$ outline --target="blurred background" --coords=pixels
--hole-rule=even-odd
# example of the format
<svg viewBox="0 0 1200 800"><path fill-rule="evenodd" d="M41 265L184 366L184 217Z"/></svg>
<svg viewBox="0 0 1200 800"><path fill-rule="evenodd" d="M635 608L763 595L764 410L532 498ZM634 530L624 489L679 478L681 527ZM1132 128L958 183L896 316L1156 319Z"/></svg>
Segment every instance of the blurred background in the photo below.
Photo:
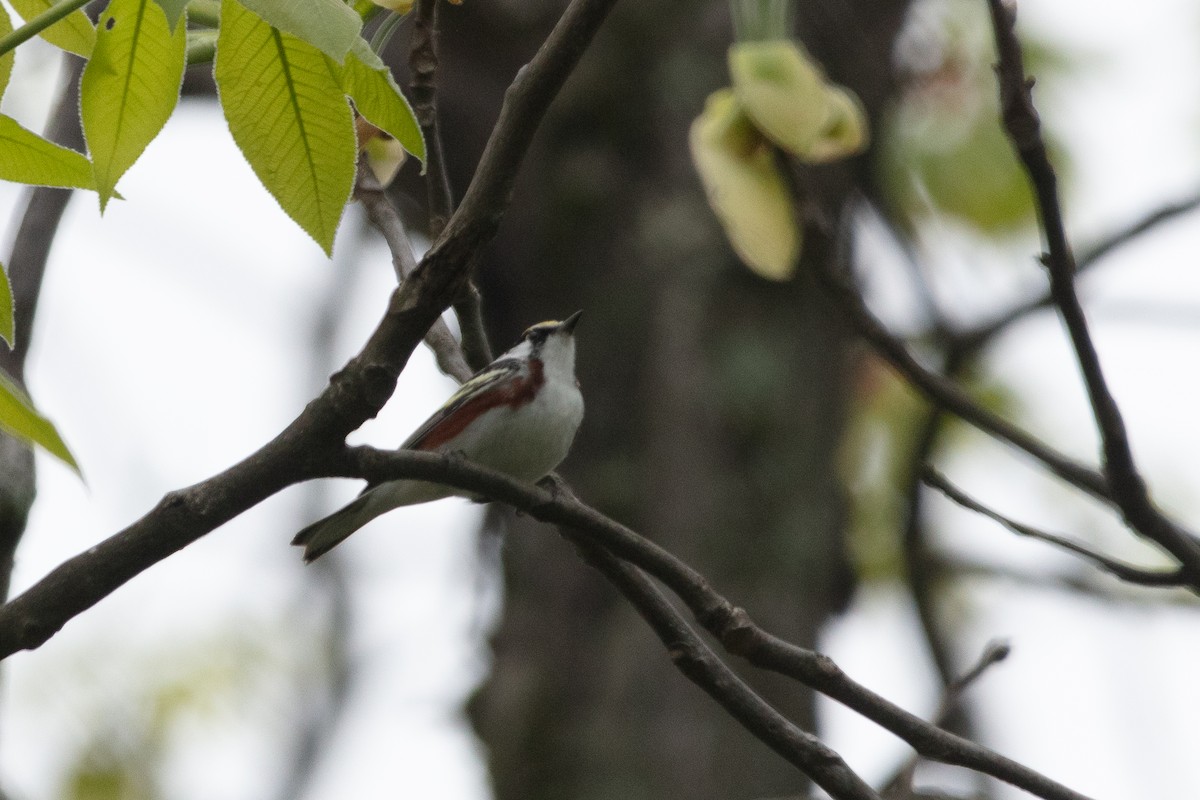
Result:
<svg viewBox="0 0 1200 800"><path fill-rule="evenodd" d="M914 486L914 465L927 458L976 497L1024 522L1075 536L1136 563L1160 563L1104 509L968 427L931 418L923 402L862 346L803 270L792 284L766 284L737 264L715 223L687 157L686 130L709 92L726 84L727 6L657 2L619 4L533 142L510 212L479 273L494 346L505 349L528 324L584 308L579 358L588 414L564 473L585 500L684 557L768 630L832 655L851 676L925 717L937 708L944 681L969 667L990 639L1005 638L1015 652L971 690L955 727L1093 798L1189 797L1200 793L1194 724L1200 616L1190 595L1129 588L1040 543L1025 541ZM803 797L803 780L678 674L638 617L548 527L455 499L391 513L309 568L286 543L297 529L354 495L357 485L293 487L134 580L39 648L7 659L0 708L0 786L10 798L665 798ZM164 492L207 478L258 447L295 416L378 322L394 279L386 249L351 206L330 261L280 212L238 153L196 67L179 110L126 179L102 222L92 196L73 198L51 252L27 375L32 393L79 458L87 483L40 455L38 495L12 578L14 593L147 511ZM1038 294L1044 287L1029 197L997 123L987 5L970 0L801 4L799 33L833 78L857 90L872 120L873 150L853 162L804 171L816 217L852 216L855 272L873 309L936 366L944 366L946 330L969 329ZM1039 108L1057 152L1069 229L1080 252L1162 207L1200 193L1200 10L1185 0L1146 0L1133 15L1080 1L1024 0L1018 17ZM1105 365L1156 500L1180 521L1199 528L1195 355L1200 344L1200 225L1184 213L1100 260L1079 284ZM442 120L454 188L465 188L509 82L554 24L561 2L469 2L442 8ZM1098 442L1060 322L1043 310L1009 327L955 371L977 397L1075 458L1095 464ZM876 786L885 783L909 755L903 743L833 704L743 670L771 700L821 736ZM421 350L384 413L352 438L382 446L399 442L453 390ZM58 54L35 42L21 49L3 112L40 131L59 92ZM1024 795L953 769L921 767L917 783L998 799ZM392 192L419 231L424 193L410 164ZM4 185L0 197L12 239L25 195ZM811 231L808 261L831 249ZM405 36L390 54L402 71Z"/></svg>

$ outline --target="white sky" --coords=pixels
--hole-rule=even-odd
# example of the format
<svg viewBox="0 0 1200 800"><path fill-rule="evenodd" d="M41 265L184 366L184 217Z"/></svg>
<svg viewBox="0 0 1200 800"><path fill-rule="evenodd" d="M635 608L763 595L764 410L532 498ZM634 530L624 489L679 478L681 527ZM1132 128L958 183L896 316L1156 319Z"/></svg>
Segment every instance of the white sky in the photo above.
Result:
<svg viewBox="0 0 1200 800"><path fill-rule="evenodd" d="M102 223L92 197L75 198L55 247L38 320L30 383L42 408L58 425L86 471L87 488L56 462L40 460L40 495L14 577L16 591L151 508L164 492L203 479L257 448L295 415L313 391L307 363L308 320L337 269L274 205L231 144L214 105L186 105L120 185L126 201L113 203ZM1008 638L1015 653L974 691L989 744L1091 796L1111 800L1200 796L1194 713L1200 694L1194 674L1200 619L1193 611L1134 604L1103 606L1050 592L997 585L959 598L973 658L990 638ZM303 651L307 602L299 558L285 543L301 523L298 492L289 490L134 580L36 651L9 658L0 723L0 784L27 800L54 798L60 771L98 726L154 673L184 676L219 643L260 640L270 669L293 663ZM486 665L486 653L470 633L487 613L463 587L478 580L472 537L478 510L458 500L396 512L345 544L360 623L351 640L363 670L354 702L311 797L470 799L486 796L486 777L454 708ZM1132 13L1089 3L1026 0L1020 20L1097 56L1044 115L1070 142L1078 170L1067 213L1078 244L1200 186L1199 10L1186 0L1147 0ZM1200 427L1195 425L1195 355L1200 344L1200 231L1190 218L1123 252L1085 284L1102 355L1156 495L1185 522L1199 529ZM271 703L229 702L195 716L168 776L172 797L238 800L267 794L279 778L279 756L258 732L287 730L292 699L258 673L239 690ZM994 374L1013 390L1027 425L1083 459L1095 453L1090 419L1056 320L1042 315L1007 337L989 361ZM826 648L850 674L916 712L927 713L935 703L910 611L880 587L862 593L853 612L829 631ZM960 447L943 465L956 481L991 504L1051 530L1093 533L1131 560L1147 555L1108 518L996 446ZM985 256L950 235L930 249L943 301L952 307L970 286L1037 277L1032 257ZM947 546L982 559L1044 571L1072 563L1043 546L1023 541L974 516L944 507ZM382 445L398 441L451 390L423 355L406 372L394 403L357 438ZM871 725L833 707L824 709L829 742L870 779L886 777L903 748ZM353 292L355 315L337 342L338 364L356 350L381 313L392 278L385 252L376 246ZM5 110L37 129L40 92L6 100ZM0 213L10 220L20 194L2 187ZM1127 313L1132 304L1156 310L1139 318ZM18 70L37 70L23 48Z"/></svg>

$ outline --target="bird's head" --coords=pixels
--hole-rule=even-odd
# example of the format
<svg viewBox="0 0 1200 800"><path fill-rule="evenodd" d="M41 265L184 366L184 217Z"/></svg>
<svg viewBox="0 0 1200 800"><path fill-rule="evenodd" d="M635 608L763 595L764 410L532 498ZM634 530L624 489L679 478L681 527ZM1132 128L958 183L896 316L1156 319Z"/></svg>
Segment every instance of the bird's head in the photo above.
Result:
<svg viewBox="0 0 1200 800"><path fill-rule="evenodd" d="M558 369L573 374L575 355L574 330L583 312L578 311L562 321L548 321L538 323L525 330L521 342L509 353L514 356L540 360L549 369Z"/></svg>

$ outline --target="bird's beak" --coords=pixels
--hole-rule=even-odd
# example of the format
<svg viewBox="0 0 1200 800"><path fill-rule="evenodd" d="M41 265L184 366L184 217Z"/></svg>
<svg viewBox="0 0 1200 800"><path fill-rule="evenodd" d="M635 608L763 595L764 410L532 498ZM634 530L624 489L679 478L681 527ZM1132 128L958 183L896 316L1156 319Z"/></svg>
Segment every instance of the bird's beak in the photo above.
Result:
<svg viewBox="0 0 1200 800"><path fill-rule="evenodd" d="M571 335L582 314L582 309L569 316L558 325L559 329L568 333Z"/></svg>

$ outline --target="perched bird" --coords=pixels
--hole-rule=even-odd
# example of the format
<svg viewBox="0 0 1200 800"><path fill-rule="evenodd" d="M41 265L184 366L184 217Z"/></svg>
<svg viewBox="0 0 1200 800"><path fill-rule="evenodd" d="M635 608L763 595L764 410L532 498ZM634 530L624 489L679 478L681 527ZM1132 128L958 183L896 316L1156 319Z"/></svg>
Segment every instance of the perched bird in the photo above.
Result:
<svg viewBox="0 0 1200 800"><path fill-rule="evenodd" d="M553 471L567 454L583 416L583 400L575 375L574 330L582 312L577 312L563 321L538 323L526 330L520 342L464 383L455 394L399 447L403 449L461 455L466 460L501 471L519 480L536 481ZM291 544L305 547L304 560L311 563L374 518L393 509L462 494L453 488L416 480L397 480L368 486L358 498L345 507L300 531Z"/></svg>

